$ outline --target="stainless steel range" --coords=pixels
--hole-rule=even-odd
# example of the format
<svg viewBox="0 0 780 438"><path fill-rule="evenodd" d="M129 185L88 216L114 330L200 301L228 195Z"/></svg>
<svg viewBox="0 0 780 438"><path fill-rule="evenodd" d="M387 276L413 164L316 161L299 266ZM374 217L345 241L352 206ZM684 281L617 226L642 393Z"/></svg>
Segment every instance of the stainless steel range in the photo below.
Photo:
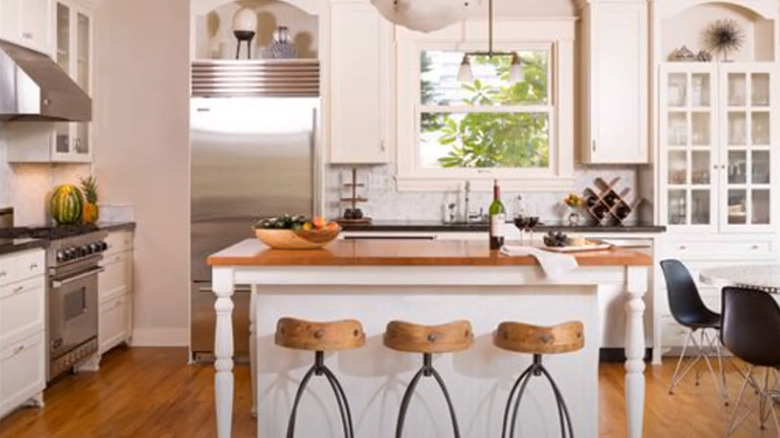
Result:
<svg viewBox="0 0 780 438"><path fill-rule="evenodd" d="M108 236L108 231L101 231L93 226L61 226L46 228L15 228L4 230L2 234L7 236L45 239L51 241L47 250L47 268L49 284L47 299L47 334L49 364L47 371L47 382L69 370L75 365L98 351L98 274L103 269L98 265L107 246L104 240Z"/></svg>
<svg viewBox="0 0 780 438"><path fill-rule="evenodd" d="M103 269L99 267L99 262L103 257L101 253L108 248L104 240L108 233L104 231L95 231L85 234L53 240L47 252L47 259L50 284L48 299L48 323L49 366L47 375L49 380L67 371L75 364L98 351L98 275Z"/></svg>

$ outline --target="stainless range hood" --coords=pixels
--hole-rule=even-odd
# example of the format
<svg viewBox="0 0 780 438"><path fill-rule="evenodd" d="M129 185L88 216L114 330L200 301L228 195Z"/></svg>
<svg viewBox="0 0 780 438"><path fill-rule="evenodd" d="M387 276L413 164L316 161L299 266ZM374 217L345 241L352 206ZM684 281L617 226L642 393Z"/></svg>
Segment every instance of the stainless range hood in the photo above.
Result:
<svg viewBox="0 0 780 438"><path fill-rule="evenodd" d="M5 121L23 120L38 121L90 121L92 117L92 102L90 97L49 57L5 41L0 40L0 120Z"/></svg>

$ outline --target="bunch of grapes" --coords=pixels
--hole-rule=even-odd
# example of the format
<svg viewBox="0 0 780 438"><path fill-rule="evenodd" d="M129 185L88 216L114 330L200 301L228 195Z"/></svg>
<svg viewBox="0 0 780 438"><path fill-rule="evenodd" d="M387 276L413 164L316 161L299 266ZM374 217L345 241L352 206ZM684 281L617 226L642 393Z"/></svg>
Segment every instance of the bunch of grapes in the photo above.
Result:
<svg viewBox="0 0 780 438"><path fill-rule="evenodd" d="M551 231L546 234L543 239L545 245L551 247L562 247L567 246L567 235L560 231Z"/></svg>

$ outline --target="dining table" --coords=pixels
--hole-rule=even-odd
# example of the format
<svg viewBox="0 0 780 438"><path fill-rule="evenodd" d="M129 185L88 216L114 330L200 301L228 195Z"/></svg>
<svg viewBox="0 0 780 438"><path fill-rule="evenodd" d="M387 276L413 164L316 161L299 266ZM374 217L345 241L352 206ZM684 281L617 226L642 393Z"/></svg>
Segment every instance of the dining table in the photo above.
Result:
<svg viewBox="0 0 780 438"><path fill-rule="evenodd" d="M749 265L711 268L701 270L699 274L700 280L704 283L713 285L724 286L731 285L761 290L773 294L780 294L780 264L762 264L758 265Z"/></svg>

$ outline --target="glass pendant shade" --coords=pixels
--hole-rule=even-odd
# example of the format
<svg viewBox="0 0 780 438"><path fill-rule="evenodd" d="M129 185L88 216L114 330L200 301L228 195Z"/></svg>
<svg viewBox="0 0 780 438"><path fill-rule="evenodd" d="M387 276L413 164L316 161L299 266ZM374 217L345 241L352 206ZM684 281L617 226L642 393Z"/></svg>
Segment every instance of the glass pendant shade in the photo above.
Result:
<svg viewBox="0 0 780 438"><path fill-rule="evenodd" d="M473 75L469 59L467 54L465 54L459 68L457 75L457 81L462 82L469 82L473 81Z"/></svg>
<svg viewBox="0 0 780 438"><path fill-rule="evenodd" d="M258 23L257 16L254 10L246 8L239 8L233 16L232 26L234 31L245 32L256 32Z"/></svg>
<svg viewBox="0 0 780 438"><path fill-rule="evenodd" d="M466 19L468 14L468 4L477 2L467 3L463 0L371 0L373 4L385 18L393 23L415 31L428 32L438 30Z"/></svg>
<svg viewBox="0 0 780 438"><path fill-rule="evenodd" d="M509 71L510 77L511 82L521 82L524 80L523 73L523 69L521 61L519 56L517 53L513 53L512 60Z"/></svg>

